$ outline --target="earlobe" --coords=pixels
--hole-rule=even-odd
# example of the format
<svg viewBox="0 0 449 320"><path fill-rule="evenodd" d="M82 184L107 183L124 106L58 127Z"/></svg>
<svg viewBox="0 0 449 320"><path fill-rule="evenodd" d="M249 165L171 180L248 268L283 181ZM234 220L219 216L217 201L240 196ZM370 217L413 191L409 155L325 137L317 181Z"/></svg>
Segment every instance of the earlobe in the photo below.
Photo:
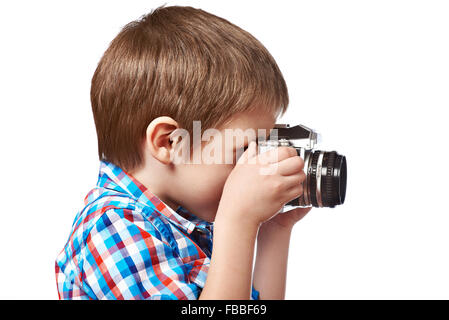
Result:
<svg viewBox="0 0 449 320"><path fill-rule="evenodd" d="M171 155L173 146L170 137L171 133L179 127L178 123L170 117L163 116L154 119L148 126L146 132L146 147L150 153L152 157L156 159L162 163L167 165L171 163Z"/></svg>

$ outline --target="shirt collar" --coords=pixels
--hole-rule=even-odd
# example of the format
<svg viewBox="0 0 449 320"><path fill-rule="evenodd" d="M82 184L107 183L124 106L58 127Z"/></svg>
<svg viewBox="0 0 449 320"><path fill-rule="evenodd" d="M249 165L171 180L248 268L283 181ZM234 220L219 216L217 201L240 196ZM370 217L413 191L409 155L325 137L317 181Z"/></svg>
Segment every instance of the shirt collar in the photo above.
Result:
<svg viewBox="0 0 449 320"><path fill-rule="evenodd" d="M210 232L212 228L212 224L199 218L190 212L186 208L179 206L175 211L153 194L141 183L130 174L112 163L103 160L101 161L97 186L101 188L110 189L127 194L139 202L156 210L166 217L171 222L185 230L190 234L192 232L197 228L201 230L208 229Z"/></svg>

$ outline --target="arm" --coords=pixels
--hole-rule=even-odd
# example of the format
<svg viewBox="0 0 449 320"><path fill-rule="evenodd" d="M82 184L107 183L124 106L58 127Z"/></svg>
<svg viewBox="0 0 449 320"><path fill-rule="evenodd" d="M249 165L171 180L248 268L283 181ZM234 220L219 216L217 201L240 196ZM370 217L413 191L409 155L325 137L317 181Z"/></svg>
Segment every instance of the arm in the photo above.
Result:
<svg viewBox="0 0 449 320"><path fill-rule="evenodd" d="M257 250L256 261L254 271L254 286L259 291L261 299L285 299L287 264L291 229L287 228L284 230L276 230L276 226L272 226L264 224L260 229L257 239Z"/></svg>
<svg viewBox="0 0 449 320"><path fill-rule="evenodd" d="M291 232L294 224L305 216L312 208L298 208L288 212L282 213L270 220L266 222L260 227L257 242L257 253L254 271L254 286L259 291L261 299L285 299L288 254Z"/></svg>
<svg viewBox="0 0 449 320"><path fill-rule="evenodd" d="M259 227L263 221L267 221L277 213L284 203L300 195L302 191L301 183L304 179L303 175L297 174L301 169L302 161L297 155L295 150L291 148L278 148L263 154L268 160L261 164L257 161L250 162L257 152L255 143L251 143L247 150L241 157L229 176L225 184L215 220L213 252L206 282L199 299L249 299L251 292L252 269L254 253L254 247ZM260 174L261 170L274 165L279 169L271 174Z"/></svg>
<svg viewBox="0 0 449 320"><path fill-rule="evenodd" d="M246 224L241 221L234 221L231 219L223 219L226 213L222 211L223 215L217 215L214 227L214 236L213 240L214 246L209 270L207 280L199 299L250 299L254 249L255 241L257 234L258 225L254 224Z"/></svg>

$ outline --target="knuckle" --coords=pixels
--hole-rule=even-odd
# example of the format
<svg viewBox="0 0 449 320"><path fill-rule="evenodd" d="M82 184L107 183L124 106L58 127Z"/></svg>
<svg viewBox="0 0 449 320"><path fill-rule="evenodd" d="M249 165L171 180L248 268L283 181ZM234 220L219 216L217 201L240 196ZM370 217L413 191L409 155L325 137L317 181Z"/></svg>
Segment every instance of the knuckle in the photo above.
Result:
<svg viewBox="0 0 449 320"><path fill-rule="evenodd" d="M298 156L297 150L293 147L289 147L289 151L292 157L293 156Z"/></svg>
<svg viewBox="0 0 449 320"><path fill-rule="evenodd" d="M300 184L299 183L297 187L295 187L295 192L297 195L301 195L303 192L303 186Z"/></svg>
<svg viewBox="0 0 449 320"><path fill-rule="evenodd" d="M303 188L301 184L297 191L298 193L297 192L298 196L299 196L303 194Z"/></svg>
<svg viewBox="0 0 449 320"><path fill-rule="evenodd" d="M295 156L295 162L298 169L298 170L302 170L304 167L304 162L302 158L298 156Z"/></svg>
<svg viewBox="0 0 449 320"><path fill-rule="evenodd" d="M275 180L274 182L273 180L272 186L272 190L275 192L280 192L282 189L282 184L279 180Z"/></svg>
<svg viewBox="0 0 449 320"><path fill-rule="evenodd" d="M298 160L300 164L301 168L305 167L304 166L304 162L303 158L300 157L300 156L296 156L298 157Z"/></svg>
<svg viewBox="0 0 449 320"><path fill-rule="evenodd" d="M292 200L299 197L303 194L303 190L301 188L297 187L298 188L291 189L291 191L286 195L288 198L288 200Z"/></svg>
<svg viewBox="0 0 449 320"><path fill-rule="evenodd" d="M289 149L291 148L285 147L282 147L278 148L278 154L281 158L285 158L290 156L290 152Z"/></svg>

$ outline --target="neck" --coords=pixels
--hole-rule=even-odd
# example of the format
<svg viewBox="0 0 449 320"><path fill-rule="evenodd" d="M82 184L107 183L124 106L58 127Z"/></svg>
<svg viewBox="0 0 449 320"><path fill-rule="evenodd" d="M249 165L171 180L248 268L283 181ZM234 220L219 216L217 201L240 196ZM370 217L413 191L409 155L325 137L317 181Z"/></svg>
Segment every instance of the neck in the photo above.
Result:
<svg viewBox="0 0 449 320"><path fill-rule="evenodd" d="M147 163L138 169L129 172L132 176L146 187L149 191L152 194L158 198L175 211L180 205L196 216L201 219L209 222L213 222L215 215L215 211L210 208L204 208L200 206L196 206L192 207L183 201L183 196L175 193L177 182L173 169L158 162Z"/></svg>
<svg viewBox="0 0 449 320"><path fill-rule="evenodd" d="M173 199L170 196L166 190L166 186L172 183L167 179L165 174L164 182L160 183L161 179L158 173L163 172L164 168L159 169L161 170L150 170L144 167L131 172L130 173L132 176L146 187L149 191L152 194L161 200L167 205L174 210L178 209L179 204Z"/></svg>

